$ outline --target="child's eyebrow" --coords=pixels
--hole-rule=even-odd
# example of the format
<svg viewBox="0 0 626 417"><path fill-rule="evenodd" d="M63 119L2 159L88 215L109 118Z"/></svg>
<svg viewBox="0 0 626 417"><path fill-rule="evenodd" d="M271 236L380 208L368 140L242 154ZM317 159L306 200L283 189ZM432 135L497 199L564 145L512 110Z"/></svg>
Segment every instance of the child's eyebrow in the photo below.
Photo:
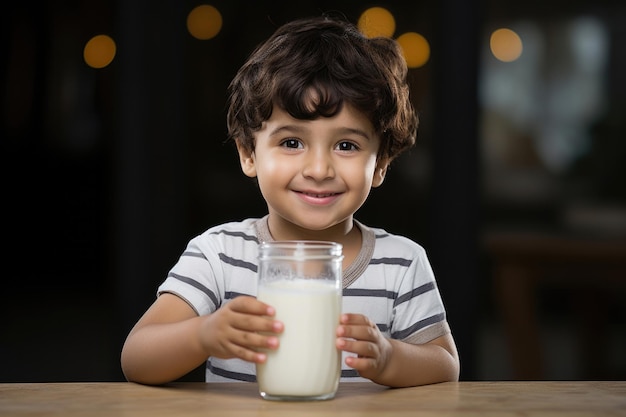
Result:
<svg viewBox="0 0 626 417"><path fill-rule="evenodd" d="M306 131L307 129L297 125L282 125L272 130L269 134L271 136L277 135L284 132L293 133L301 133Z"/></svg>
<svg viewBox="0 0 626 417"><path fill-rule="evenodd" d="M369 141L371 140L371 136L364 131L360 129L354 128L344 127L346 128L342 128L338 129L339 132L343 134L357 134L355 135L361 136L365 139Z"/></svg>
<svg viewBox="0 0 626 417"><path fill-rule="evenodd" d="M278 127L271 131L269 135L272 136L280 134L285 132L292 133L302 133L308 130L304 127L297 125L284 125ZM340 134L354 134L362 137L368 141L370 141L371 137L368 133L362 130L357 128L346 127L342 127L335 130Z"/></svg>

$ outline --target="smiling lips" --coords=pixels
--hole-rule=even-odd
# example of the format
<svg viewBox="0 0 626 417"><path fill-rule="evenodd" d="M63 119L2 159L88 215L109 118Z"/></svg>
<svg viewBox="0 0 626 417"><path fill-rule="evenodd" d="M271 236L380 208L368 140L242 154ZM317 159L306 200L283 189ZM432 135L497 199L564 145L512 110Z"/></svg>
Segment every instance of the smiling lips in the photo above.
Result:
<svg viewBox="0 0 626 417"><path fill-rule="evenodd" d="M321 193L301 191L296 192L302 200L310 204L321 205L325 205L331 203L336 200L336 198L342 193L329 192Z"/></svg>

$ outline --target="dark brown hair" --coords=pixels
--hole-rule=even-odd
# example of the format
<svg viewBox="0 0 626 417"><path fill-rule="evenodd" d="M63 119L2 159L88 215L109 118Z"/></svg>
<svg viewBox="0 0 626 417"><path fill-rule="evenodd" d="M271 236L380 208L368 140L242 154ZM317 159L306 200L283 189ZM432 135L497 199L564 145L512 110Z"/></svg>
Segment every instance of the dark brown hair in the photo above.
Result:
<svg viewBox="0 0 626 417"><path fill-rule="evenodd" d="M390 161L415 143L418 124L418 119L409 97L409 87L407 83L407 67L398 44L392 39L383 37L367 38L352 23L326 16L320 16L292 21L278 28L269 39L257 47L237 73L229 87L230 99L227 120L229 136L250 152L254 151L254 140L253 133L261 128L263 122L270 119L274 103L296 119L312 120L322 117L331 117L340 111L344 103L348 103L368 117L381 139L378 157Z"/></svg>

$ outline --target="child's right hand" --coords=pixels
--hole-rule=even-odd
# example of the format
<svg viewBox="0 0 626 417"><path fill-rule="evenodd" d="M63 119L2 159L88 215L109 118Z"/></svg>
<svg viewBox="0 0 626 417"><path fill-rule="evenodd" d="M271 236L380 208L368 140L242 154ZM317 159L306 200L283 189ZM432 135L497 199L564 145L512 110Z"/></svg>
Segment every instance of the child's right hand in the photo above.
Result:
<svg viewBox="0 0 626 417"><path fill-rule="evenodd" d="M257 349L278 349L279 341L277 335L283 331L283 323L273 319L275 312L274 308L250 296L239 296L226 304L213 313L206 316L201 326L201 342L212 356L224 359L237 358L250 362L257 363L265 362L267 355Z"/></svg>

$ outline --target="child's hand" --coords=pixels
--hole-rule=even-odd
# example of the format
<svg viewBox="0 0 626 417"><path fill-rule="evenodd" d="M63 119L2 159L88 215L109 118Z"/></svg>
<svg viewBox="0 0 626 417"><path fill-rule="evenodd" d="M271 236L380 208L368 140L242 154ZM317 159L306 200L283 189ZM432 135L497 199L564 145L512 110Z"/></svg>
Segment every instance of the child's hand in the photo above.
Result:
<svg viewBox="0 0 626 417"><path fill-rule="evenodd" d="M358 371L361 376L369 379L374 380L383 372L389 360L392 348L390 343L381 333L376 325L369 320L366 316L359 314L342 314L337 332L338 339L335 346L340 350L357 354L357 357L350 356L345 359L346 364L352 368Z"/></svg>
<svg viewBox="0 0 626 417"><path fill-rule="evenodd" d="M227 359L232 358L239 358L249 362L260 363L266 361L266 354L257 351L257 349L276 349L278 345L278 338L274 335L283 331L283 324L273 319L275 312L272 307L249 296L239 296L223 306L213 313L207 316L201 328L202 332L201 339L202 343L209 351L211 356Z"/></svg>

